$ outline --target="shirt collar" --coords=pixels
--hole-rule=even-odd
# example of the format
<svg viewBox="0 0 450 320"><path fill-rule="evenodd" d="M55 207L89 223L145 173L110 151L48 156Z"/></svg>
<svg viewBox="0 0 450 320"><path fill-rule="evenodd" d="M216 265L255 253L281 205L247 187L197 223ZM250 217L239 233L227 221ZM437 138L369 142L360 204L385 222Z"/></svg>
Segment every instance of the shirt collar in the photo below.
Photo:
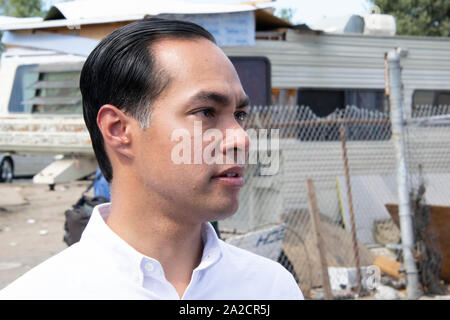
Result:
<svg viewBox="0 0 450 320"><path fill-rule="evenodd" d="M211 223L207 222L202 224L202 228L201 229L203 242L204 246L203 251L202 258L200 263L196 270L202 270L207 268L219 261L222 256L222 252L219 239L215 230Z"/></svg>
<svg viewBox="0 0 450 320"><path fill-rule="evenodd" d="M147 270L145 269L146 261L153 261L159 265L158 260L146 256L137 251L124 240L111 230L105 221L109 215L110 209L110 203L104 203L94 207L91 217L81 237L80 242L93 242L102 247L103 252L110 254L115 261L117 266L122 270L134 274L139 274L140 282L142 279L142 274L147 274ZM222 252L219 239L211 223L207 222L202 224L201 230L204 247L201 261L195 270L203 270L210 267L219 261L222 256Z"/></svg>

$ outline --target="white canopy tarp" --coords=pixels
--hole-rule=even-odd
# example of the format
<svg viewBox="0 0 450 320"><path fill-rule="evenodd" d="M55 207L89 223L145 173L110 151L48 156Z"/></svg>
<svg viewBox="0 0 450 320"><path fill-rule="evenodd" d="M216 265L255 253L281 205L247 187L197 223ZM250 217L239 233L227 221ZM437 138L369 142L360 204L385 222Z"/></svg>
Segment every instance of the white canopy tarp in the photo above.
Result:
<svg viewBox="0 0 450 320"><path fill-rule="evenodd" d="M0 19L0 30L17 30L64 26L74 26L125 21L133 21L141 19L148 15L153 16L164 14L181 14L185 15L196 14L217 14L241 12L252 12L258 8L252 5L238 4L227 4L191 3L184 1L167 0L160 2L137 0L75 0L77 1L64 2L58 3L51 7L45 18L16 18L8 21Z"/></svg>

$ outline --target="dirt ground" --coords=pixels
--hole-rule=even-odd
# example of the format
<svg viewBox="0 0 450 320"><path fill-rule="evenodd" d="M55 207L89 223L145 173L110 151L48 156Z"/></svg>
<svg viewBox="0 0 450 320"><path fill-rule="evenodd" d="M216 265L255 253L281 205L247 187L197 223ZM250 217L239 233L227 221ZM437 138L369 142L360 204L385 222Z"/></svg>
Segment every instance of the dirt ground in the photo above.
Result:
<svg viewBox="0 0 450 320"><path fill-rule="evenodd" d="M33 267L59 252L67 247L63 241L64 229L64 211L69 209L80 197L91 181L77 181L55 186L55 191L51 191L48 185L34 185L30 179L19 179L10 184L0 184L0 290Z"/></svg>

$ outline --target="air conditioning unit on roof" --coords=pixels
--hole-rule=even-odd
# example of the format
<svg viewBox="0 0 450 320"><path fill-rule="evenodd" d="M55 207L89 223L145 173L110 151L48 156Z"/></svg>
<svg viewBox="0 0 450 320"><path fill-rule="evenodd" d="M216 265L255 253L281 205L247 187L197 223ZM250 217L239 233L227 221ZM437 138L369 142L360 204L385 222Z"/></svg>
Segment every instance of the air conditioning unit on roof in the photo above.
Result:
<svg viewBox="0 0 450 320"><path fill-rule="evenodd" d="M364 21L364 34L369 35L394 36L396 32L396 24L395 19L392 15L382 14L369 14L363 15Z"/></svg>

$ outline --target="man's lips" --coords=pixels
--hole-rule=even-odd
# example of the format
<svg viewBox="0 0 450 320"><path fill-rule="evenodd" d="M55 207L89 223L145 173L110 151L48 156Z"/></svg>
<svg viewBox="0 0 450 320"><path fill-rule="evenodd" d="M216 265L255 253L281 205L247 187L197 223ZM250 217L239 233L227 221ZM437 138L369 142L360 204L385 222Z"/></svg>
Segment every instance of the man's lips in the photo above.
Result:
<svg viewBox="0 0 450 320"><path fill-rule="evenodd" d="M213 178L220 177L243 177L245 169L244 166L237 165L223 170L214 176L213 177Z"/></svg>
<svg viewBox="0 0 450 320"><path fill-rule="evenodd" d="M244 184L244 177L243 177L245 169L244 166L235 166L230 168L229 168L222 171L212 177L212 180L215 181L219 182L228 186L235 187L242 187Z"/></svg>

